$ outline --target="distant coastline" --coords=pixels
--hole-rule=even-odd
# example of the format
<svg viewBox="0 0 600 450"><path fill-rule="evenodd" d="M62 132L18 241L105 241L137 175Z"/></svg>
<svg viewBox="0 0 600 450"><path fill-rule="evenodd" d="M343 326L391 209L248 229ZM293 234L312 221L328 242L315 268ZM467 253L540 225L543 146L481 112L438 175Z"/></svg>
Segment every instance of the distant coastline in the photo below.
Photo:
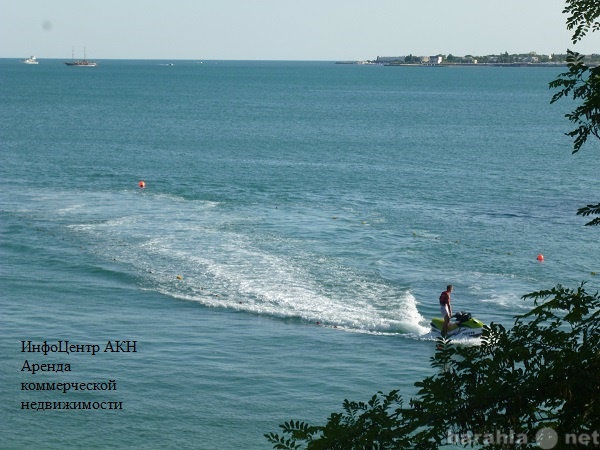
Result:
<svg viewBox="0 0 600 450"><path fill-rule="evenodd" d="M391 66L437 66L441 67L462 66L485 66L508 67L549 67L566 66L568 54L554 54L548 55L531 52L524 54L510 54L506 53L479 56L467 55L463 56L447 55L439 54L431 56L415 56L411 54L404 56L379 56L372 60L344 61L336 61L336 64L378 65ZM588 65L600 65L600 54L592 54L584 56L584 62Z"/></svg>
<svg viewBox="0 0 600 450"><path fill-rule="evenodd" d="M348 65L377 65L384 66L407 67L487 67L563 67L567 65L566 61L562 62L542 63L437 63L433 64L425 63L383 63L360 61L336 61L335 64Z"/></svg>

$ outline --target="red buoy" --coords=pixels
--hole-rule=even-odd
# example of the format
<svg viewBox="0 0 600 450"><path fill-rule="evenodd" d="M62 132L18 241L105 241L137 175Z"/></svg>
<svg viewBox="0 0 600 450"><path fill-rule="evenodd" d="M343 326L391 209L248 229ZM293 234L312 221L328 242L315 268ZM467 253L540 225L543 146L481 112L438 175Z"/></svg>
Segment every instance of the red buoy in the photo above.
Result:
<svg viewBox="0 0 600 450"><path fill-rule="evenodd" d="M138 184L139 188L141 188L142 189L146 187L145 181L141 180L141 182L140 180Z"/></svg>
<svg viewBox="0 0 600 450"><path fill-rule="evenodd" d="M537 260L540 262L543 262L544 260L544 256L542 254L538 254L537 256Z"/></svg>

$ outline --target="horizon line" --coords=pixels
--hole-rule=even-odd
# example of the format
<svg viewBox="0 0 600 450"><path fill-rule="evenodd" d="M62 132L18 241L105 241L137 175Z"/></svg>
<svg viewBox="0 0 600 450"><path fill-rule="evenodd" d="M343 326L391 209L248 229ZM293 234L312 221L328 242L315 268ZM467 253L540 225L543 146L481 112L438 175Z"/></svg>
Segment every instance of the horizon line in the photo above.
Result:
<svg viewBox="0 0 600 450"><path fill-rule="evenodd" d="M136 58L137 57L91 57L90 60L138 60L143 61L162 60L185 61L373 61L380 57L398 57L411 55L416 57L435 56L444 56L451 55L457 57L464 57L468 56L477 57L502 55L506 54L513 55L523 55L532 54L545 56L556 55L566 55L571 49L567 49L563 51L556 51L548 53L543 53L532 50L523 52L512 52L506 51L494 53L466 53L462 55L451 52L441 52L424 54L409 52L403 55L401 54L394 55L390 54L380 54L374 57L354 59L355 58L254 58L214 57L205 58L197 57L168 57L164 56ZM30 54L15 56L0 56L0 59L22 59L34 55L39 59L54 60L74 59L72 57L62 56L58 56L39 57L35 52ZM587 53L575 52L585 56L594 55L599 55L600 51Z"/></svg>

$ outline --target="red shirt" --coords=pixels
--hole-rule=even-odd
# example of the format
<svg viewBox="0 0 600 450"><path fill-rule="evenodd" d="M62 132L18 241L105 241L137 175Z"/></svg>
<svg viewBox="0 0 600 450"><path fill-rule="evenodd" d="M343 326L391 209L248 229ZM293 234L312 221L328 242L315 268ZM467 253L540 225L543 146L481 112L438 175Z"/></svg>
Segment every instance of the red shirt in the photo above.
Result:
<svg viewBox="0 0 600 450"><path fill-rule="evenodd" d="M449 292L445 291L443 292L442 292L439 299L440 305L450 305L450 296Z"/></svg>

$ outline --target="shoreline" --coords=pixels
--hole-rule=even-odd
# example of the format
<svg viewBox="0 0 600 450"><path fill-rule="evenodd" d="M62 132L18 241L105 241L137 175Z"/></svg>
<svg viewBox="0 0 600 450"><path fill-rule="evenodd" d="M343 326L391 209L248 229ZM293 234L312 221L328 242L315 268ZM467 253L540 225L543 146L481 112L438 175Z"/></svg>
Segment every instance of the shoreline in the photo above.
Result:
<svg viewBox="0 0 600 450"><path fill-rule="evenodd" d="M565 67L569 64L567 62L551 63L517 63L519 62L512 63L440 63L436 64L428 63L383 63L359 61L336 61L335 64L346 65L370 65L381 66L404 67Z"/></svg>

